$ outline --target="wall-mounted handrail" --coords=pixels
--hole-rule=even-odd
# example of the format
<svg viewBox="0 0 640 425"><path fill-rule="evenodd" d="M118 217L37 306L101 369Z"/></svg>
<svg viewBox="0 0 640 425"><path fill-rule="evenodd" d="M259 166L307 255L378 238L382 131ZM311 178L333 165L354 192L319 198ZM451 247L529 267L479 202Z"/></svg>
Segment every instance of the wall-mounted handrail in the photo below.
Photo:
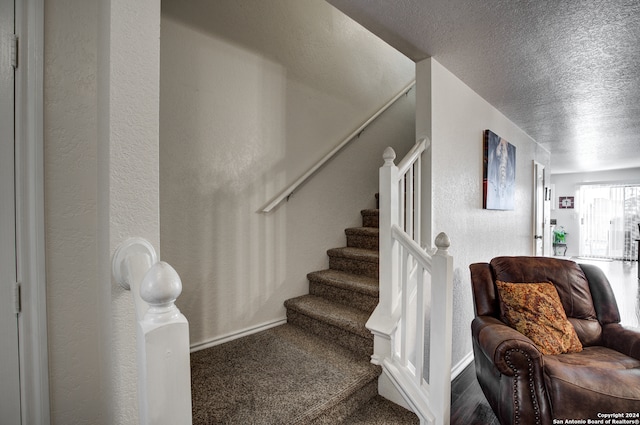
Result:
<svg viewBox="0 0 640 425"><path fill-rule="evenodd" d="M314 165L290 185L283 190L263 207L260 212L265 213L269 213L284 201L289 198L292 194L324 165L330 160L347 145L359 135L361 134L364 129L383 113L401 97L409 92L415 85L415 80L414 80L406 86L373 115L368 119L323 157Z"/></svg>
<svg viewBox="0 0 640 425"><path fill-rule="evenodd" d="M131 238L122 243L115 251L112 262L113 279L124 288L131 291L134 301L137 325L136 334L138 377L139 423L143 425L155 425L192 424L190 360L188 321L174 304L182 290L182 283L175 269L165 262L159 261L152 245L143 238Z"/></svg>

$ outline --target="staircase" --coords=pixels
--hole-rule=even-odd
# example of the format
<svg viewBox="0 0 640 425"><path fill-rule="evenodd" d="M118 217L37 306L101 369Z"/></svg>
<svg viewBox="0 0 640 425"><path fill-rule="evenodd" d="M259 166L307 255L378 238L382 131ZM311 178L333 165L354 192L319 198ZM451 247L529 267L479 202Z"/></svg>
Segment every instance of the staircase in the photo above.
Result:
<svg viewBox="0 0 640 425"><path fill-rule="evenodd" d="M373 352L373 335L364 325L378 303L378 266L379 260L378 243L377 210L365 210L361 212L363 219L363 227L346 229L347 247L328 249L329 269L307 274L309 282L309 294L285 301L288 322L308 330L316 335L350 349L367 360Z"/></svg>
<svg viewBox="0 0 640 425"><path fill-rule="evenodd" d="M377 395L377 381L382 369L369 361L373 351L373 335L364 326L378 303L378 209L362 210L362 227L346 229L347 247L328 249L329 269L308 273L309 294L285 301L287 324L192 354L193 424L368 424L420 424L419 417Z"/></svg>

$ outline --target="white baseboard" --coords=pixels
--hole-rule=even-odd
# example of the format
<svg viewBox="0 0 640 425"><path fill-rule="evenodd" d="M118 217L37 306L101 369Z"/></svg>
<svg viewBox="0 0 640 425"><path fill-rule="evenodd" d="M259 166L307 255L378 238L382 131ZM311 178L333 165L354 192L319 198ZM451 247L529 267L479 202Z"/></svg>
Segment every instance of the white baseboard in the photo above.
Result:
<svg viewBox="0 0 640 425"><path fill-rule="evenodd" d="M286 323L286 318L284 318L264 323L258 325L222 335L209 340L190 345L190 351L191 353L215 346L259 332L281 325Z"/></svg>
<svg viewBox="0 0 640 425"><path fill-rule="evenodd" d="M468 365L472 362L474 358L473 351L471 351L452 368L451 377L452 381L465 370Z"/></svg>

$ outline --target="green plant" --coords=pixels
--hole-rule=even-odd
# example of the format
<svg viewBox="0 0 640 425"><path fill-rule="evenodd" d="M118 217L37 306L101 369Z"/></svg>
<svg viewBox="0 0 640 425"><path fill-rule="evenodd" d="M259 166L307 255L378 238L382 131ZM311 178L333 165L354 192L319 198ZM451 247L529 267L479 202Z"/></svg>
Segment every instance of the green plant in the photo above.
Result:
<svg viewBox="0 0 640 425"><path fill-rule="evenodd" d="M557 227L559 228L553 230L554 238L554 243L565 243L566 238L565 240L566 234L564 228L561 226Z"/></svg>

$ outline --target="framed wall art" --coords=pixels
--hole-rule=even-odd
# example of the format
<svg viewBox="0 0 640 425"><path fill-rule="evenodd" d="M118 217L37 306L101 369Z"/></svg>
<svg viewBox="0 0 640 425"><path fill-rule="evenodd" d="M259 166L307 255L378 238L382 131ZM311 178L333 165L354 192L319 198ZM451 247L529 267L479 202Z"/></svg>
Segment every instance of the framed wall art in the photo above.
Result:
<svg viewBox="0 0 640 425"><path fill-rule="evenodd" d="M559 197L559 209L573 209L574 207L574 197L572 196L565 196L563 197Z"/></svg>
<svg viewBox="0 0 640 425"><path fill-rule="evenodd" d="M483 208L493 210L514 210L515 199L516 147L489 130L485 130L483 140L484 153L483 164Z"/></svg>

